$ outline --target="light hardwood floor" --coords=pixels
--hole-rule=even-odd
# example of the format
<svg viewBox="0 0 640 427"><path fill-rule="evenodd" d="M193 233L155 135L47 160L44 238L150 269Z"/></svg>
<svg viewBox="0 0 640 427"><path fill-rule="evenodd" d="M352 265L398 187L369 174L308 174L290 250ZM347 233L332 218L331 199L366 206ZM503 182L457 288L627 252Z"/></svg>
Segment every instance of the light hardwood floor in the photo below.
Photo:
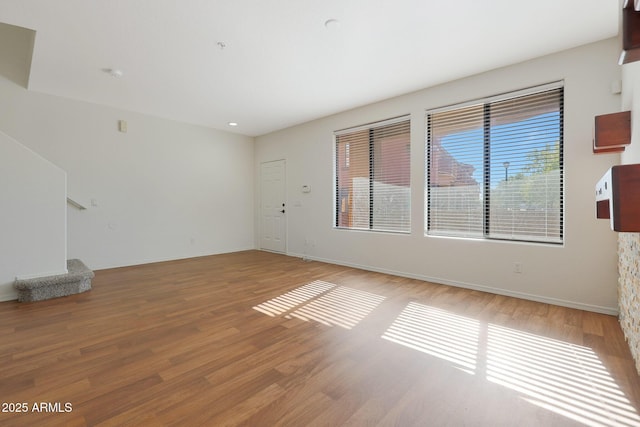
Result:
<svg viewBox="0 0 640 427"><path fill-rule="evenodd" d="M491 426L640 425L640 381L616 318L598 314L299 259L258 251L252 251L98 271L91 292L37 303L0 302L0 399L3 403L0 426L144 425L353 426ZM41 401L57 412L35 412ZM7 412L26 402L27 413Z"/></svg>

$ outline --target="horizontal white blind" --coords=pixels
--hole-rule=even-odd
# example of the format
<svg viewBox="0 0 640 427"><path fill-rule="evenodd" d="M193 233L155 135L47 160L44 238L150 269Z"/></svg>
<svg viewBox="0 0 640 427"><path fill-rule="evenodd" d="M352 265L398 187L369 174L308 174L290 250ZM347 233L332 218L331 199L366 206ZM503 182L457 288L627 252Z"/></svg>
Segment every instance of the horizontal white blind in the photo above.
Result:
<svg viewBox="0 0 640 427"><path fill-rule="evenodd" d="M400 232L410 232L410 121L408 117L401 118L341 131L335 133L335 148L336 202L335 223L337 227L344 228Z"/></svg>
<svg viewBox="0 0 640 427"><path fill-rule="evenodd" d="M563 241L563 167L562 142L563 89L556 88L494 101L456 107L427 114L427 165L426 183L428 190L426 205L428 234L471 237L478 237L558 243Z"/></svg>

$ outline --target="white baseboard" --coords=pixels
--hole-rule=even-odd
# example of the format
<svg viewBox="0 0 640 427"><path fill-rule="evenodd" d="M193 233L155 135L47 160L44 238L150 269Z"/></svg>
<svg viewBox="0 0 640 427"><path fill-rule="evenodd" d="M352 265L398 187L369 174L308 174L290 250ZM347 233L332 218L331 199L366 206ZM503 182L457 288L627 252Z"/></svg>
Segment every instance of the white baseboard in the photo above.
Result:
<svg viewBox="0 0 640 427"><path fill-rule="evenodd" d="M604 314L618 316L619 312L617 307L608 307L586 304L578 302L531 294L507 290L478 284L456 281L440 278L397 271L370 266L311 256L302 254L290 253L286 255L302 258L306 260L311 260L376 272L425 281L432 283L457 287L486 292L494 294L518 298L538 302Z"/></svg>
<svg viewBox="0 0 640 427"><path fill-rule="evenodd" d="M13 284L6 284L4 285L0 285L0 302L8 301L17 300L18 296L17 291L13 288Z"/></svg>

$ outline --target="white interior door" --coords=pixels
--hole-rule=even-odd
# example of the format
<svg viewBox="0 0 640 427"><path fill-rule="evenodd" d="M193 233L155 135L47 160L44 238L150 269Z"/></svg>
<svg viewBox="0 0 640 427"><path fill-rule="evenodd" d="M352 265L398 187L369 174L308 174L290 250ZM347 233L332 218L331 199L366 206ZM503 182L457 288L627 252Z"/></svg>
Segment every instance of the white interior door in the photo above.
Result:
<svg viewBox="0 0 640 427"><path fill-rule="evenodd" d="M286 216L285 183L285 160L265 162L261 164L261 249L277 252L286 253Z"/></svg>

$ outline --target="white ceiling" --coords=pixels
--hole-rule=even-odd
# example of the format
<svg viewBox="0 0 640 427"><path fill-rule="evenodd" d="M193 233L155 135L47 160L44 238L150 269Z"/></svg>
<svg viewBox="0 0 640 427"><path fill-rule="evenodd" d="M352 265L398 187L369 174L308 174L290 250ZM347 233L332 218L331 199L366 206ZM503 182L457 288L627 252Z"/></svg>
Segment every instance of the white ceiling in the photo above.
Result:
<svg viewBox="0 0 640 427"><path fill-rule="evenodd" d="M620 1L604 0L540 0L525 2L506 0L455 1L445 0L0 0L0 21L37 31L28 89L254 136L412 91L561 50L615 36L618 31ZM114 79L102 69L121 69L125 75ZM324 27L328 19L338 19L339 25ZM226 124L231 121L240 123L235 129Z"/></svg>

